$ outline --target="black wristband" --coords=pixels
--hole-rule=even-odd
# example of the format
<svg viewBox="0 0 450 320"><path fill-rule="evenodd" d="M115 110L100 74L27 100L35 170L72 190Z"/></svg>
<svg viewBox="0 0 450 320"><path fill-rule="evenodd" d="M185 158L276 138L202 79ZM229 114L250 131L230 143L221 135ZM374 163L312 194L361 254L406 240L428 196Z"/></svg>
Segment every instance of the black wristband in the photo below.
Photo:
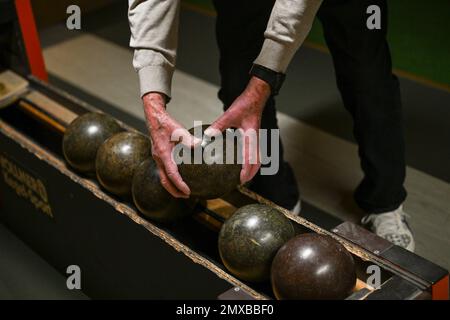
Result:
<svg viewBox="0 0 450 320"><path fill-rule="evenodd" d="M257 64L253 64L253 65L249 73L249 74L258 78L268 83L271 89L271 94L274 96L278 94L281 87L285 79L285 74L277 72L263 66Z"/></svg>

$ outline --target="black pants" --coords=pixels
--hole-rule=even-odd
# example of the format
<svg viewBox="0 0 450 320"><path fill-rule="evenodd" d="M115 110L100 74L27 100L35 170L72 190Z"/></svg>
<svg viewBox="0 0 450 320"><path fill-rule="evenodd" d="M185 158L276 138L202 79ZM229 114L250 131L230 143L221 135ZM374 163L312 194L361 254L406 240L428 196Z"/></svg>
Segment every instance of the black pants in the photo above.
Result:
<svg viewBox="0 0 450 320"><path fill-rule="evenodd" d="M324 0L317 16L322 23L326 41L332 55L335 69L336 79L345 107L353 117L353 132L359 146L359 154L364 177L355 192L355 200L362 209L371 213L380 213L395 209L406 199L406 192L403 186L405 175L404 144L403 140L401 102L398 79L393 75L390 54L386 39L387 27L387 4L385 0ZM226 110L245 88L249 80L248 70L259 53L264 39L264 32L275 0L213 0L218 14L216 26L217 40L220 52L221 88L219 94ZM280 148L280 169L277 175L271 176L256 175L250 188L282 206L290 209L298 199L298 189L290 166L283 161L283 149ZM267 103L263 114L261 127L267 129L278 129L276 115L275 100L272 96ZM382 24L381 30L368 30L366 26L367 6L377 4L381 8Z"/></svg>

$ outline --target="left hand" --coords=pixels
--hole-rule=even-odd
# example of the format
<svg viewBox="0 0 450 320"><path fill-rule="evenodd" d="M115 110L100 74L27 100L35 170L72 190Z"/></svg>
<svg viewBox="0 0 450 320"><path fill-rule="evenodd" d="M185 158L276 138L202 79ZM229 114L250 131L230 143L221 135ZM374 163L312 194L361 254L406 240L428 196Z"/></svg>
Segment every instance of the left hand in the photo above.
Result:
<svg viewBox="0 0 450 320"><path fill-rule="evenodd" d="M257 140L258 140L262 113L265 105L270 95L271 91L270 87L266 82L255 77L252 77L249 82L245 90L221 116L205 131L205 135L213 135L214 130L218 130L221 132L229 128L235 128L242 131L244 137L247 130L251 129L255 131ZM259 150L258 141L253 141L253 139L245 139L243 146L244 150L243 155L243 164L240 176L240 181L243 184L252 179L256 174L260 167ZM256 154L256 161L253 159Z"/></svg>

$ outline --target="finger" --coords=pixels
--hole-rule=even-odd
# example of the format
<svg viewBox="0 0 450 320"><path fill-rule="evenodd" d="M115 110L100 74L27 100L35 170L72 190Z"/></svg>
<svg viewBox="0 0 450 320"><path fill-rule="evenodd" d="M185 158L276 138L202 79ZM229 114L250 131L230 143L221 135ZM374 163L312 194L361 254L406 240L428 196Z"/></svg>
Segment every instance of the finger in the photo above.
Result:
<svg viewBox="0 0 450 320"><path fill-rule="evenodd" d="M247 143L247 149L248 155L247 153L248 160L251 165L258 165L260 162L259 148L258 141L258 131L257 131L253 129L249 129L245 131L244 138L246 139Z"/></svg>
<svg viewBox="0 0 450 320"><path fill-rule="evenodd" d="M174 197L177 198L188 198L185 194L178 190L168 177L164 170L160 170L160 178L162 186Z"/></svg>
<svg viewBox="0 0 450 320"><path fill-rule="evenodd" d="M257 172L260 166L260 161L259 154L257 133L249 131L250 130L245 131L242 129L240 129L242 134L243 140L243 144L242 142L244 161L243 169L241 172L241 178L242 184L252 179Z"/></svg>
<svg viewBox="0 0 450 320"><path fill-rule="evenodd" d="M248 142L244 135L243 134L244 141L243 139L242 148L243 162L242 169L240 173L240 177L241 183L242 184L246 183L248 181L247 177L249 174L250 173L251 165L249 162L248 149Z"/></svg>
<svg viewBox="0 0 450 320"><path fill-rule="evenodd" d="M186 198L186 195L184 194L175 187L169 178L166 173L163 165L161 161L161 160L155 158L155 162L157 163L160 180L162 186L173 196L177 198Z"/></svg>
<svg viewBox="0 0 450 320"><path fill-rule="evenodd" d="M240 178L241 184L245 184L248 181L247 176L249 175L250 169L251 166L247 163L243 163L242 168L240 174Z"/></svg>
<svg viewBox="0 0 450 320"><path fill-rule="evenodd" d="M261 166L260 164L252 164L244 163L241 171L240 176L241 184L244 184L249 181L253 179L254 177L258 172Z"/></svg>
<svg viewBox="0 0 450 320"><path fill-rule="evenodd" d="M234 126L234 121L230 112L225 112L205 130L204 134L208 136L214 136L221 132L222 132L227 129Z"/></svg>
<svg viewBox="0 0 450 320"><path fill-rule="evenodd" d="M167 176L179 191L181 191L187 198L190 194L190 190L188 186L183 180L180 174L179 173L178 168L171 156L166 156L166 159L162 159L165 166L165 170L167 174Z"/></svg>
<svg viewBox="0 0 450 320"><path fill-rule="evenodd" d="M171 141L174 142L179 142L188 147L191 148L195 147L201 144L202 140L190 134L189 131L182 127L178 127L172 131L171 137Z"/></svg>
<svg viewBox="0 0 450 320"><path fill-rule="evenodd" d="M251 181L249 180L253 179L260 169L261 165L259 162L258 164L252 165L248 176L248 180L246 181Z"/></svg>
<svg viewBox="0 0 450 320"><path fill-rule="evenodd" d="M241 170L240 181L241 179L241 184L244 184L249 181L253 179L258 172L261 166L260 164L255 164L257 165L251 165L247 166Z"/></svg>

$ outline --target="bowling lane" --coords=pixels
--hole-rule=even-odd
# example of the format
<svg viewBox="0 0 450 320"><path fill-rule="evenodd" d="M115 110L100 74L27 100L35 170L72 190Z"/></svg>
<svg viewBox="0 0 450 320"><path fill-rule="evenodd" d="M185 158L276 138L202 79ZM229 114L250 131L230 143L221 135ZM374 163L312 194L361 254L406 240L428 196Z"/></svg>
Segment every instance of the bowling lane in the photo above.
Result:
<svg viewBox="0 0 450 320"><path fill-rule="evenodd" d="M139 119L143 119L143 112L139 94L139 83L131 64L133 53L129 50L118 46L110 42L91 34L84 34L48 47L43 50L48 70L54 75L82 89L92 95L99 97L106 102L119 108ZM203 80L199 79L181 71L177 70L174 75L172 92L173 98L168 106L168 110L187 127L192 127L194 120L202 119L205 123L213 121L221 112L221 102L216 98L217 87ZM89 72L86 68L93 68Z"/></svg>
<svg viewBox="0 0 450 320"><path fill-rule="evenodd" d="M362 214L352 201L352 191L361 178L356 144L321 130L284 113L279 113L281 132L286 145L286 156L293 166L300 185L303 199L313 206L343 220L358 221ZM93 97L96 106L114 115L123 110L131 120L138 120L140 130L145 130L142 107L138 95L138 84L136 75L131 66L132 51L92 34L84 33L63 41L57 41L45 48L44 54L48 70L59 85L65 83L76 88L77 95L85 93L86 98ZM417 253L445 267L450 268L450 258L447 251L450 246L450 208L448 204L449 184L441 180L408 166L408 175L406 185L410 194L404 208L412 217L412 225L416 235ZM181 71L177 70L174 77L173 90L173 99L168 108L169 112L185 126L192 127L194 119L210 122L221 113L221 105L216 96L219 87Z"/></svg>

